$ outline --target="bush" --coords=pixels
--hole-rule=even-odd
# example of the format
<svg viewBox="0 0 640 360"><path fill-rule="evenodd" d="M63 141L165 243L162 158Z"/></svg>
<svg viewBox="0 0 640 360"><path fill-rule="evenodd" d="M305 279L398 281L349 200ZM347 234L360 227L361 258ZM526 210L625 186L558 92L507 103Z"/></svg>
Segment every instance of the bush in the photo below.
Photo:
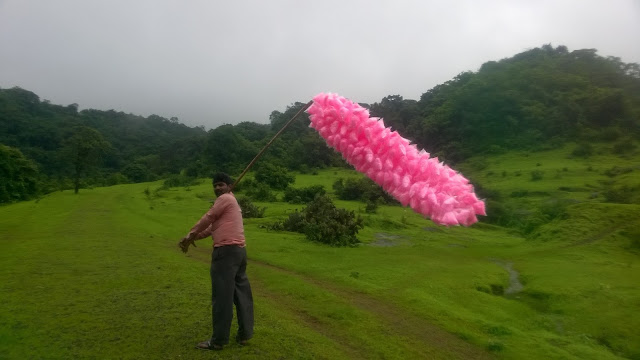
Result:
<svg viewBox="0 0 640 360"><path fill-rule="evenodd" d="M485 169L490 165L484 157L478 157L472 159L468 161L467 162L470 168L476 171L480 171ZM501 148L499 146L495 145L497 148ZM502 153L500 152L495 152L498 153Z"/></svg>
<svg viewBox="0 0 640 360"><path fill-rule="evenodd" d="M603 193L606 202L612 203L616 203L627 204L634 203L634 198L636 194L640 193L640 187L633 187L626 185L616 187L610 187L606 189Z"/></svg>
<svg viewBox="0 0 640 360"><path fill-rule="evenodd" d="M29 199L37 195L39 191L38 170L36 164L31 160L24 156L20 150L0 144L0 177L2 180L0 183L0 203L7 203L15 201L20 201Z"/></svg>
<svg viewBox="0 0 640 360"><path fill-rule="evenodd" d="M513 217L513 208L509 205L491 198L487 198L485 201L487 216L482 218L482 222L503 226L507 226L511 221Z"/></svg>
<svg viewBox="0 0 640 360"><path fill-rule="evenodd" d="M613 177L631 172L633 171L633 169L629 167L625 168L617 167L619 166L615 166L611 168L604 171L604 174L608 176L609 177Z"/></svg>
<svg viewBox="0 0 640 360"><path fill-rule="evenodd" d="M628 238L630 242L629 248L633 250L640 250L640 229L634 229L628 228L628 229L621 231L621 235L622 235Z"/></svg>
<svg viewBox="0 0 640 360"><path fill-rule="evenodd" d="M614 145L612 151L615 154L622 154L631 152L636 149L637 146L630 140L625 140Z"/></svg>
<svg viewBox="0 0 640 360"><path fill-rule="evenodd" d="M249 198L245 197L237 197L237 201L242 211L243 218L263 218L266 207L260 208L253 204Z"/></svg>
<svg viewBox="0 0 640 360"><path fill-rule="evenodd" d="M295 182L295 177L289 173L286 168L268 163L265 163L256 170L254 178L257 182L265 184L276 190L284 190L291 184Z"/></svg>
<svg viewBox="0 0 640 360"><path fill-rule="evenodd" d="M333 187L334 190L339 199L344 200L363 200L369 188L370 184L366 182L366 179L357 179L351 178L346 180L346 181L341 178L334 182Z"/></svg>
<svg viewBox="0 0 640 360"><path fill-rule="evenodd" d="M298 171L302 174L306 174L310 173L310 169L308 165L306 164L301 164L298 169Z"/></svg>
<svg viewBox="0 0 640 360"><path fill-rule="evenodd" d="M539 170L533 170L535 171L531 171L531 181L539 181L543 179L544 173L543 171Z"/></svg>
<svg viewBox="0 0 640 360"><path fill-rule="evenodd" d="M593 147L591 144L587 143L583 143L576 146L576 147L572 152L572 156L582 157L586 158L592 155L593 155L594 151Z"/></svg>
<svg viewBox="0 0 640 360"><path fill-rule="evenodd" d="M276 201L276 196L272 193L271 189L268 185L261 183L256 183L251 188L245 183L242 188L245 189L246 195L255 201L272 202Z"/></svg>
<svg viewBox="0 0 640 360"><path fill-rule="evenodd" d="M327 244L333 246L354 246L360 242L356 236L359 230L364 227L362 219L351 211L336 208L330 198L325 195L317 197L305 208L300 212L297 211L290 215L284 222L271 225L270 229L281 229L297 232L304 233L309 240Z"/></svg>
<svg viewBox="0 0 640 360"><path fill-rule="evenodd" d="M610 142L617 140L621 135L620 129L612 127L608 127L600 130L599 139Z"/></svg>
<svg viewBox="0 0 640 360"><path fill-rule="evenodd" d="M290 214L288 218L282 223L282 227L284 230L302 233L304 233L307 225L305 218L304 213L300 212L296 209L295 213Z"/></svg>
<svg viewBox="0 0 640 360"><path fill-rule="evenodd" d="M566 199L559 199L553 198L543 202L540 206L538 211L544 216L545 216L547 221L551 221L555 219L560 219L564 220L568 217L567 206L574 204L578 201Z"/></svg>
<svg viewBox="0 0 640 360"><path fill-rule="evenodd" d="M180 187L185 187L195 185L199 183L197 179L189 176L181 175L174 174L169 176L168 178L164 180L163 184L163 188Z"/></svg>
<svg viewBox="0 0 640 360"><path fill-rule="evenodd" d="M242 181L235 184L232 191L237 194L237 193L242 192L246 189L249 189L257 186L258 184L254 179L250 178L244 178L246 179Z"/></svg>
<svg viewBox="0 0 640 360"><path fill-rule="evenodd" d="M355 200L365 202L380 202L386 204L399 204L392 196L388 194L378 185L369 178L364 178L356 179L352 178L345 180L341 178L334 182L333 187L337 197L342 200Z"/></svg>
<svg viewBox="0 0 640 360"><path fill-rule="evenodd" d="M118 172L111 174L106 180L106 185L109 186L121 184L125 184L129 182L129 179L125 176L119 172Z"/></svg>
<svg viewBox="0 0 640 360"><path fill-rule="evenodd" d="M365 208L365 212L371 214L375 214L377 211L378 205L376 201L367 201L366 204Z"/></svg>
<svg viewBox="0 0 640 360"><path fill-rule="evenodd" d="M291 203L301 204L310 202L314 200L317 196L321 196L326 194L325 188L321 185L315 185L308 187L300 188L296 188L288 187L285 191L283 201Z"/></svg>
<svg viewBox="0 0 640 360"><path fill-rule="evenodd" d="M154 175L150 171L144 164L138 163L130 163L121 170L122 174L135 183L150 181L154 179Z"/></svg>

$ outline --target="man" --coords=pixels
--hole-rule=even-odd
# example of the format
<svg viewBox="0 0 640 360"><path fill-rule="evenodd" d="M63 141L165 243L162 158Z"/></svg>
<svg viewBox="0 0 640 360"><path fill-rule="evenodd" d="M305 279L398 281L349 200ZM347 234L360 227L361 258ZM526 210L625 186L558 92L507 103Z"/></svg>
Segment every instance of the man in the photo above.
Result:
<svg viewBox="0 0 640 360"><path fill-rule="evenodd" d="M242 345L246 345L247 341L253 336L253 302L250 284L246 274L247 258L241 209L235 197L231 191L232 180L226 173L218 173L213 176L214 191L217 197L212 207L192 228L188 234L178 244L185 254L190 244L199 239L212 236L214 249L212 255L210 272L212 285L212 313L213 335L210 340L199 343L196 348L212 350L220 350L229 342L230 330L233 314L233 307L235 303L239 328L235 340Z"/></svg>

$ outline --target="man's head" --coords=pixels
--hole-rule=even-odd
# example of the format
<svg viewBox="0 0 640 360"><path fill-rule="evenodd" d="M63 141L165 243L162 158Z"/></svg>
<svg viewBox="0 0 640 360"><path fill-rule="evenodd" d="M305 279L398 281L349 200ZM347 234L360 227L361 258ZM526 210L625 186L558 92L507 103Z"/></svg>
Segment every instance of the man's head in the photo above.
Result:
<svg viewBox="0 0 640 360"><path fill-rule="evenodd" d="M212 179L215 194L218 196L227 193L231 191L231 185L233 184L232 180L229 175L225 173L220 172L213 175L213 181Z"/></svg>

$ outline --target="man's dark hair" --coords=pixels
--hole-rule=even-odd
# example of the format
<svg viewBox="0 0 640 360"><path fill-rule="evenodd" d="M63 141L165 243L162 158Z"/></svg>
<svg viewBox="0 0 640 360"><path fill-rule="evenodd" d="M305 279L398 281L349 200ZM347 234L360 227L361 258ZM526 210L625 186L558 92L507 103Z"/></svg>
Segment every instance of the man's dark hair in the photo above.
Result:
<svg viewBox="0 0 640 360"><path fill-rule="evenodd" d="M218 172L213 175L212 180L213 183L223 182L227 184L228 185L232 185L233 183L232 179L231 178L228 174L222 172Z"/></svg>

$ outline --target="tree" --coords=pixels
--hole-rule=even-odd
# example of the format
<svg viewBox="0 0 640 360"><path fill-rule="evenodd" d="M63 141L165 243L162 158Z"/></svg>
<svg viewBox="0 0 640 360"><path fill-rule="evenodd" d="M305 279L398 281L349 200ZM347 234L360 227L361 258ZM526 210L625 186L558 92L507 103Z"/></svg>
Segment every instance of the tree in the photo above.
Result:
<svg viewBox="0 0 640 360"><path fill-rule="evenodd" d="M122 169L122 174L126 176L127 178L135 183L138 183L148 181L153 178L153 174L149 171L148 167L143 164L139 162L135 162L127 165Z"/></svg>
<svg viewBox="0 0 640 360"><path fill-rule="evenodd" d="M289 185L295 182L295 177L288 172L286 168L266 162L257 167L255 174L255 179L257 182L269 185L273 189L278 190L282 190L286 189Z"/></svg>
<svg viewBox="0 0 640 360"><path fill-rule="evenodd" d="M97 165L103 154L107 152L111 147L110 143L106 141L103 137L97 130L83 126L79 126L74 129L72 135L66 139L63 153L66 159L71 163L73 170L74 192L77 194L79 190L81 177L86 176L91 169Z"/></svg>
<svg viewBox="0 0 640 360"><path fill-rule="evenodd" d="M240 132L232 125L226 124L220 126L215 129L210 131L205 141L204 150L204 159L212 171L223 171L231 174L241 172L247 164L251 161L258 151L253 144L242 136Z"/></svg>
<svg viewBox="0 0 640 360"><path fill-rule="evenodd" d="M38 192L38 173L36 165L22 154L19 150L11 147L0 144L0 203L3 203L15 201L26 200L30 198Z"/></svg>

